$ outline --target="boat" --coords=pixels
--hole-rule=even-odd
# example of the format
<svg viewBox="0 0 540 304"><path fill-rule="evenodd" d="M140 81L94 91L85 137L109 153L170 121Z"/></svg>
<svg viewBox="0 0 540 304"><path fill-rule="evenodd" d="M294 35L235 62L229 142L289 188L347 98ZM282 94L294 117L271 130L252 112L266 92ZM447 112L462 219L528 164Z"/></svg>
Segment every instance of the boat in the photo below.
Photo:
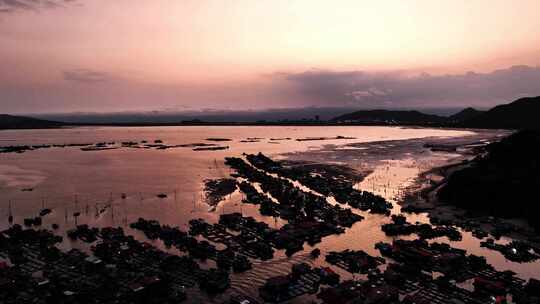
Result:
<svg viewBox="0 0 540 304"><path fill-rule="evenodd" d="M41 210L39 214L41 215L39 216L44 216L49 214L53 211L51 209L45 208Z"/></svg>

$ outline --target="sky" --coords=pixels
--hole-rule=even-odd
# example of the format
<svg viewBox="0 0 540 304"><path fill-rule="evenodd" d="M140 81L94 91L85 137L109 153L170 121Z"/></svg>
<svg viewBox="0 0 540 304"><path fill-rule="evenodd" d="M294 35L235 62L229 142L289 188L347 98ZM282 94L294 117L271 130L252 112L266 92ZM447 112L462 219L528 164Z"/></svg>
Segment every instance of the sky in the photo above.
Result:
<svg viewBox="0 0 540 304"><path fill-rule="evenodd" d="M522 96L540 95L540 1L536 0L423 0L381 1L255 0L0 0L0 113L51 113L84 112L236 110L301 107L356 107L360 108L487 107L511 101Z"/></svg>

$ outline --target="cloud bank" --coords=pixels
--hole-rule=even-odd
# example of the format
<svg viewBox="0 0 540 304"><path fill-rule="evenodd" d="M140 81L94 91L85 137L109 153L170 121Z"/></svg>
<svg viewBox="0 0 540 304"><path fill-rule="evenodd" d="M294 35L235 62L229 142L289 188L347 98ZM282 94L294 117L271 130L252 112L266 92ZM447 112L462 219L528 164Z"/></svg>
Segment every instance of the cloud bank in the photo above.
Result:
<svg viewBox="0 0 540 304"><path fill-rule="evenodd" d="M513 66L507 69L502 69L487 73L468 72L463 74L443 75L431 75L424 73L417 75L412 75L402 72L394 72L380 73L360 71L336 71L314 70L298 73L276 73L271 77L276 81L285 84L305 101L319 105L338 106L336 105L348 106L355 105L361 107L399 107L476 106L491 106L498 103L507 102L523 96L540 95L540 67L522 66Z"/></svg>
<svg viewBox="0 0 540 304"><path fill-rule="evenodd" d="M405 72L387 72L311 70L303 72L276 73L243 81L239 80L229 83L201 83L197 84L173 83L159 83L135 73L129 75L102 70L83 68L61 70L46 83L27 83L20 79L12 79L9 69L0 72L0 112L11 113L29 113L93 111L100 112L168 110L185 111L189 109L196 111L208 108L231 111L238 110L259 110L271 108L301 108L312 107L360 109L452 109L468 107L487 108L512 101L523 96L540 96L540 67L515 66L487 73L472 72L448 75L413 74Z"/></svg>
<svg viewBox="0 0 540 304"><path fill-rule="evenodd" d="M0 0L0 13L11 13L19 11L38 11L42 9L56 8L61 7L65 4L70 2L74 2L77 0Z"/></svg>
<svg viewBox="0 0 540 304"><path fill-rule="evenodd" d="M99 83L106 82L112 80L112 77L108 73L94 70L86 69L76 69L72 70L67 70L63 71L63 79L69 82L86 83Z"/></svg>

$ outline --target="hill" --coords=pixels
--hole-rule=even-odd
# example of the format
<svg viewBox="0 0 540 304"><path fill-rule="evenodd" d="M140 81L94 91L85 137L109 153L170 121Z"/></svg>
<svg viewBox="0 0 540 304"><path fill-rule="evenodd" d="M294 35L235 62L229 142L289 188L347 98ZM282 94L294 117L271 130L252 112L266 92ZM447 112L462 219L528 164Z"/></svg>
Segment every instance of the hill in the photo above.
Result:
<svg viewBox="0 0 540 304"><path fill-rule="evenodd" d="M483 128L519 129L536 129L540 128L540 119L538 118L540 114L540 96L535 97L528 97L519 99L511 103L497 106L482 114L464 121L464 126L468 127Z"/></svg>
<svg viewBox="0 0 540 304"><path fill-rule="evenodd" d="M436 115L427 114L417 111L380 110L362 110L336 117L331 120L334 122L370 124L403 124L410 125L438 124L446 122L447 118Z"/></svg>
<svg viewBox="0 0 540 304"><path fill-rule="evenodd" d="M534 198L537 197L537 190L540 186L540 177L538 173L540 166L540 131L527 130L515 133L500 141L487 146L487 152L470 162L469 166L455 172L448 177L447 181L440 189L437 194L439 199L443 202L450 203L479 214L492 215L503 217L519 217L528 219L533 226L540 231L540 223L537 218L540 206Z"/></svg>
<svg viewBox="0 0 540 304"><path fill-rule="evenodd" d="M459 112L448 117L449 122L454 123L461 123L475 118L485 113L485 111L480 111L470 107L468 107Z"/></svg>
<svg viewBox="0 0 540 304"><path fill-rule="evenodd" d="M20 116L16 116L4 114L0 114L0 129L29 129L50 128L54 128L61 127L64 123L54 121L44 120L27 117Z"/></svg>
<svg viewBox="0 0 540 304"><path fill-rule="evenodd" d="M540 96L536 97L528 97L519 99L511 103L497 106L487 111L480 111L470 107L448 117L422 113L418 111L386 110L363 110L341 115L330 120L330 122L337 123L393 125L433 125L453 127L482 128L515 129L540 129L540 119L538 119L540 112Z"/></svg>

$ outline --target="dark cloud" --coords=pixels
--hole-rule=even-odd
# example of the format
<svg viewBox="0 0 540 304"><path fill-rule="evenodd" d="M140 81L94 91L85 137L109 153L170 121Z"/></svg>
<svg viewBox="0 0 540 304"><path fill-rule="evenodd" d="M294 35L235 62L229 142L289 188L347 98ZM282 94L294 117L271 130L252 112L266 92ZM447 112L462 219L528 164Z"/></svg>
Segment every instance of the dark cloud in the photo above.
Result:
<svg viewBox="0 0 540 304"><path fill-rule="evenodd" d="M99 83L111 81L112 79L111 75L107 73L98 71L86 69L76 69L70 70L63 71L63 76L64 80L71 82L88 83Z"/></svg>
<svg viewBox="0 0 540 304"><path fill-rule="evenodd" d="M0 14L5 13L12 13L18 11L38 11L42 9L55 8L60 7L67 3L74 2L77 0L0 0Z"/></svg>
<svg viewBox="0 0 540 304"><path fill-rule="evenodd" d="M496 70L490 73L480 73L470 72L462 74L432 76L425 73L412 76L401 72L383 73L377 73L358 71L350 71L340 72L320 70L314 70L301 73L279 73L274 75L274 79L286 84L288 89L292 90L304 100L317 105L339 106L392 107L449 106L466 106L470 105L481 106L491 106L498 103L511 101L522 96L540 95L540 67L520 66L514 66L507 69Z"/></svg>

